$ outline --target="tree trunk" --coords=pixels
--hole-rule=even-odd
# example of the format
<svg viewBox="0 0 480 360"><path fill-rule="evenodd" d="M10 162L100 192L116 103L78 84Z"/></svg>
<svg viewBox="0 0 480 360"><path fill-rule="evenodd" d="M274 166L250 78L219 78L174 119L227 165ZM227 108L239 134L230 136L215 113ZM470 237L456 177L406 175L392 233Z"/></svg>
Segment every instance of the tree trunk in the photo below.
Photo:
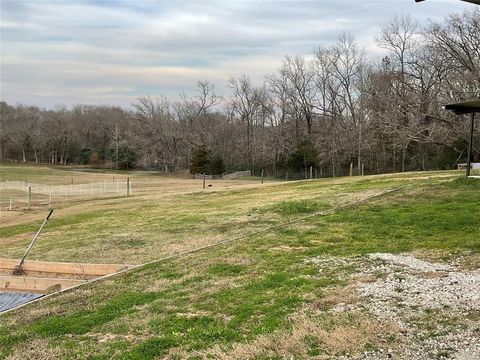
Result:
<svg viewBox="0 0 480 360"><path fill-rule="evenodd" d="M361 149L362 135L362 131L360 122L359 120L358 127L359 127L358 134L357 154L357 175L360 175L362 161L361 154Z"/></svg>
<svg viewBox="0 0 480 360"><path fill-rule="evenodd" d="M393 171L395 174L396 170L396 148L394 148L393 151Z"/></svg>

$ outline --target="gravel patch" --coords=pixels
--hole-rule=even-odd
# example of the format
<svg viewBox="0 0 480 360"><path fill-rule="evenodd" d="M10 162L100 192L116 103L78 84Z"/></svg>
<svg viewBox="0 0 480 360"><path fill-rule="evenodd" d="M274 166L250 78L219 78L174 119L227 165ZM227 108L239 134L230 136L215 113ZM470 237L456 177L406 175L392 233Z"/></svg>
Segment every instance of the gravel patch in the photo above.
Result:
<svg viewBox="0 0 480 360"><path fill-rule="evenodd" d="M385 278L375 282L360 284L357 291L363 296L369 298L370 302L375 305L371 310L378 316L386 316L395 318L400 321L406 308L415 312L427 309L448 309L450 313L464 313L480 309L480 271L455 271L448 265L429 263L406 255L374 254L369 257L375 260L384 260L385 263L373 267L376 272L380 271L386 274Z"/></svg>
<svg viewBox="0 0 480 360"><path fill-rule="evenodd" d="M409 269L427 272L428 271L449 271L453 269L450 265L434 263L429 262L418 259L410 255L399 254L399 255L387 253L376 253L374 254L370 254L369 257L370 259L379 260L383 260L392 264L408 267Z"/></svg>
<svg viewBox="0 0 480 360"><path fill-rule="evenodd" d="M327 268L336 267L340 269L339 276L344 278L346 266L355 272L349 276L352 280L359 279L356 283L356 291L361 300L358 304L338 304L330 310L336 312L345 312L361 309L380 319L395 323L402 330L396 340L380 349L371 350L354 359L404 359L412 360L435 359L480 360L480 270L461 271L451 264L443 264L424 261L408 254L393 254L377 253L361 258L316 258L309 261L319 266L320 274L335 273ZM361 281L366 276L376 280L365 282ZM352 359L354 357L345 356L340 359Z"/></svg>

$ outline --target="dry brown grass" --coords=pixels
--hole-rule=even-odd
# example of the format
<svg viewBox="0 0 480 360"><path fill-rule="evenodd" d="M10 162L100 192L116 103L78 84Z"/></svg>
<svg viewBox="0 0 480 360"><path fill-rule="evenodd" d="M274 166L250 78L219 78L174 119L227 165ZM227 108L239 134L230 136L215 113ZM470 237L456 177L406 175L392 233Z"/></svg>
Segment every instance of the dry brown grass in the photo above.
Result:
<svg viewBox="0 0 480 360"><path fill-rule="evenodd" d="M325 359L337 355L346 353L353 354L361 353L365 346L376 346L381 347L386 337L397 335L399 331L396 326L390 323L383 323L371 318L360 312L340 313L326 313L310 306L302 309L289 318L290 330L280 330L268 335L263 335L250 342L242 343L237 343L228 348L217 345L208 350L196 352L189 352L177 349L169 354L168 359L183 358L190 356L196 356L203 359L212 358L230 360L250 359L258 357L309 358ZM317 349L318 355L312 355L312 346Z"/></svg>
<svg viewBox="0 0 480 360"><path fill-rule="evenodd" d="M30 342L26 342L15 348L12 354L8 356L5 360L40 360L38 359L47 360L56 360L62 358L62 353L60 349L52 347L48 344L48 340L41 339L35 339Z"/></svg>
<svg viewBox="0 0 480 360"><path fill-rule="evenodd" d="M208 221L195 224L195 230L190 233L165 231L153 233L146 230L157 216L160 222L165 223L177 216L183 216L191 212L191 206L197 202L196 198L185 194L201 191L199 180L164 178L160 177L146 183L144 188L145 192L137 191L133 197L101 199L61 204L57 206L53 219L57 221L68 220L93 210L100 210L104 213L111 214L109 218L103 216L93 219L89 222L103 231L89 231L84 225L81 232L72 230L65 226L56 229L46 228L44 238L36 244L30 258L53 261L93 261L99 257L98 262L133 263L141 263L153 259L209 244L267 226L255 223L259 220L280 221L277 214L248 214L254 207L263 207L281 200L298 199L299 193L289 186L239 181L216 181L213 188L204 191L209 193L233 189L261 188L262 197L253 192L244 192L227 195L230 200L213 207L201 208L202 216L208 216ZM5 251L3 256L16 258L21 255L32 234L24 233L7 237L0 237L0 245ZM2 218L1 227L5 227L41 221L46 211L33 210ZM115 223L115 212L134 214L145 206L149 207L146 218L136 219L134 226L128 226L124 223L119 224ZM330 197L337 195L330 192L329 187L318 187L301 194L305 198L310 197L312 190L316 195L329 192ZM129 246L135 243L143 246ZM344 201L339 197L338 202Z"/></svg>
<svg viewBox="0 0 480 360"><path fill-rule="evenodd" d="M262 184L255 180L209 181L214 187L202 190L202 180L145 175L145 173L130 174L134 190L134 196L127 198L102 198L76 202L56 204L54 216L29 256L31 260L138 264L231 238L267 228L272 225L300 216L299 214L285 216L268 210L271 205L280 201L301 200L311 200L325 202L326 206L337 206L367 198L380 193L391 185L388 176L326 179L314 182L305 181L284 183L274 182ZM36 228L46 214L46 210L32 210L1 217L0 232L4 228L14 229L23 225L19 233L0 237L2 257L18 258L22 255ZM48 180L58 172L59 182L71 179L72 171L48 170L48 175L39 173L37 182ZM350 184L368 179L372 180L386 178L388 182L374 189L362 186L349 188ZM118 177L118 174L79 173L82 180ZM313 226L299 223L295 227L304 231L312 230ZM294 249L280 248L273 250L278 252L302 250L300 246ZM209 196L195 194L204 192Z"/></svg>
<svg viewBox="0 0 480 360"><path fill-rule="evenodd" d="M139 343L148 339L150 336L146 335L142 335L138 334L134 335L130 334L123 334L103 333L88 333L84 335L93 338L100 343L102 343L117 340L125 340L132 343Z"/></svg>
<svg viewBox="0 0 480 360"><path fill-rule="evenodd" d="M331 289L318 301L313 304L313 306L317 306L320 309L328 308L342 303L345 304L355 304L359 302L358 294L355 291L355 285L351 285L341 288L337 288Z"/></svg>
<svg viewBox="0 0 480 360"><path fill-rule="evenodd" d="M306 247L302 246L298 246L280 245L282 246L273 247L268 250L270 252L276 253L289 252L300 251L306 249Z"/></svg>
<svg viewBox="0 0 480 360"><path fill-rule="evenodd" d="M147 172L133 172L129 174L123 174L103 172L98 173L85 171L65 170L65 168L51 168L44 166L0 166L1 181L8 180L26 181L33 183L51 185L62 185L77 184L100 183L104 181L120 181L123 185L129 177L133 190L133 198L148 200L160 200L173 195L189 194L202 191L211 192L239 189L243 189L260 186L266 187L276 182L266 182L262 184L257 180L208 180L207 184L213 185L203 190L203 180L181 177L151 175ZM48 205L49 196L33 193L32 197L33 205L31 209L27 209L27 193L22 191L7 189L1 189L0 195L3 205L1 212L1 226L9 226L43 219ZM64 196L54 196L53 200L55 208L62 209L63 215L70 215L83 212L87 208L97 205L99 200L103 201L102 206L114 206L125 202L125 198L118 199L119 194L113 193L109 194L101 194L74 196L66 200ZM16 199L18 206L14 206L14 211L7 211L9 198Z"/></svg>
<svg viewBox="0 0 480 360"><path fill-rule="evenodd" d="M467 254L456 259L456 265L459 270L466 271L470 271L480 269L480 254Z"/></svg>

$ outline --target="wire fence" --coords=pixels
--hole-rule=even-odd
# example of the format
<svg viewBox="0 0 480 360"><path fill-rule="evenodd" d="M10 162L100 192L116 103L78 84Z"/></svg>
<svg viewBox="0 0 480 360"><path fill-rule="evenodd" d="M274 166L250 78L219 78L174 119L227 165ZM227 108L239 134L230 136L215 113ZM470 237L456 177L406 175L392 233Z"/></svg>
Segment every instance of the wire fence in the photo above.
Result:
<svg viewBox="0 0 480 360"><path fill-rule="evenodd" d="M59 185L54 185L34 183L30 183L23 181L4 181L0 182L0 208L3 210L15 210L41 206L50 205L54 203L63 202L73 200L85 199L102 196L133 195L133 190L132 183L128 180L126 181L106 181L94 183Z"/></svg>
<svg viewBox="0 0 480 360"><path fill-rule="evenodd" d="M251 170L247 170L243 171L238 171L231 173L219 175L213 175L201 173L198 173L194 174L194 178L197 179L218 180L231 180L236 179L240 177L244 177L251 176L252 173Z"/></svg>

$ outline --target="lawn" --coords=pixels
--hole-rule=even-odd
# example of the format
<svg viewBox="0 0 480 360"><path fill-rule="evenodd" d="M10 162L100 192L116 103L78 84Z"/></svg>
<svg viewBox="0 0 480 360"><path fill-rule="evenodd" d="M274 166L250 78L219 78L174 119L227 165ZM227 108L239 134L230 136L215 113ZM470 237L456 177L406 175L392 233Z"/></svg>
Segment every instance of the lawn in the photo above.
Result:
<svg viewBox="0 0 480 360"><path fill-rule="evenodd" d="M0 355L11 359L48 357L69 359L238 358L272 359L350 356L401 346L406 336L395 323L372 316L368 308L360 306L348 312L331 311L335 306L352 301L352 278L370 253L409 253L423 259L447 263L454 261L466 267L478 269L480 246L480 180L460 178L457 173L435 172L384 176L344 178L284 183L250 184L245 188L185 192L92 200L87 203L65 204L57 210L55 216L32 253L32 259L67 261L112 262L138 264L242 235L241 239L178 257L152 263L117 277L60 294L1 317L0 334ZM2 257L18 257L38 224L37 218L30 217L2 227ZM376 195L391 189L398 190L355 205L342 207L328 215L307 216ZM441 313L437 321L446 318L456 326L462 321ZM472 312L467 315L479 322L480 314ZM281 224L304 217L302 221Z"/></svg>
<svg viewBox="0 0 480 360"><path fill-rule="evenodd" d="M156 178L153 184L147 179L146 187L142 187L143 175L138 175L132 182L140 184L132 197L97 198L54 204L54 215L30 255L30 259L53 261L81 261L86 262L139 264L178 252L213 243L228 238L267 228L303 213L325 209L347 203L407 184L403 177L340 178L313 181L265 183L240 181L216 182L213 187L202 191L201 180L179 180L174 192L164 190L174 179ZM3 212L6 216L2 223L0 245L4 257L17 258L21 256L46 212L45 207L31 211ZM443 181L442 172L433 181L419 176L415 182ZM30 178L34 178L34 169L30 168Z"/></svg>

